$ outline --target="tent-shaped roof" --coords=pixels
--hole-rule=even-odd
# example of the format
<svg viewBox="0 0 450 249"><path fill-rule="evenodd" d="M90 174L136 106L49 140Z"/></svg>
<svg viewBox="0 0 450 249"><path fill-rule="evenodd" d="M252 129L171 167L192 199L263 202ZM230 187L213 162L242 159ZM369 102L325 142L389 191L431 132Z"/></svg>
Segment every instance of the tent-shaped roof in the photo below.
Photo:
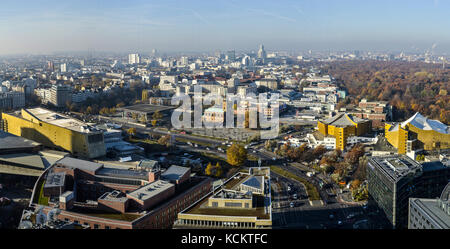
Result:
<svg viewBox="0 0 450 249"><path fill-rule="evenodd" d="M407 120L402 123L401 124L402 128L405 128L406 125L412 125L417 128L423 130L433 130L440 133L446 134L450 134L450 130L448 126L436 120L432 120L425 117L418 112L417 113Z"/></svg>
<svg viewBox="0 0 450 249"><path fill-rule="evenodd" d="M361 119L353 116L346 113L340 113L330 118L325 120L326 121L322 122L328 125L339 126L351 126L355 124L353 123L359 123L365 121L364 119Z"/></svg>
<svg viewBox="0 0 450 249"><path fill-rule="evenodd" d="M259 189L263 189L264 183L264 177L262 176L251 176L251 177L242 183L242 185L244 185Z"/></svg>

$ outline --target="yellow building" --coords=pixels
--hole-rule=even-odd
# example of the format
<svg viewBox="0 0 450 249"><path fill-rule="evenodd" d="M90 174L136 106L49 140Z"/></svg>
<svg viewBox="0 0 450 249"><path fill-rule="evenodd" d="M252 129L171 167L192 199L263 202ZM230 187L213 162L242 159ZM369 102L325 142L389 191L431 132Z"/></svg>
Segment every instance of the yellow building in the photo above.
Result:
<svg viewBox="0 0 450 249"><path fill-rule="evenodd" d="M94 158L102 156L106 154L106 150L103 137L103 133L76 119L42 108L35 108L31 109L22 109L20 113L1 113L1 128L5 131L40 143L51 148L67 151L71 153L75 156L86 158Z"/></svg>
<svg viewBox="0 0 450 249"><path fill-rule="evenodd" d="M335 137L336 141L336 149L344 150L347 143L347 138L351 136L358 136L363 135L371 131L371 121L355 117L346 113L340 113L326 120L322 121L318 121L318 128L319 132L325 136L331 136Z"/></svg>
<svg viewBox="0 0 450 249"><path fill-rule="evenodd" d="M401 123L390 124L386 123L385 126L385 136L388 142L397 149L399 154L404 154L421 149L425 150L448 149L450 148L450 130L448 126L436 120L432 120L425 117L418 113L417 113L407 120Z"/></svg>

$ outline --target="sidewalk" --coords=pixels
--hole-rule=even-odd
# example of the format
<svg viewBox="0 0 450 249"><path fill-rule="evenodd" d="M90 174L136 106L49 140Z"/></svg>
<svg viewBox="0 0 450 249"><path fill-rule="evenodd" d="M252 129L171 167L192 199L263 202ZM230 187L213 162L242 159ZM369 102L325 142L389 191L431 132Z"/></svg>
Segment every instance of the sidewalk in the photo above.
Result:
<svg viewBox="0 0 450 249"><path fill-rule="evenodd" d="M338 202L345 204L352 205L357 205L361 206L366 204L367 202L368 201L363 201L357 202L353 201L351 197L351 193L344 193L340 194L337 194L337 198Z"/></svg>

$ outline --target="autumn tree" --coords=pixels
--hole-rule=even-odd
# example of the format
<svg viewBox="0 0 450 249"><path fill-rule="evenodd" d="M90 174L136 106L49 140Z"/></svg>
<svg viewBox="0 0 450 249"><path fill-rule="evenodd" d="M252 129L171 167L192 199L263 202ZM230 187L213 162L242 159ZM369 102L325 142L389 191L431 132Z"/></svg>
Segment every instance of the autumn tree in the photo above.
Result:
<svg viewBox="0 0 450 249"><path fill-rule="evenodd" d="M235 166L242 166L245 162L247 159L247 150L241 145L237 144L233 144L228 148L226 153L227 157L227 161L230 165Z"/></svg>
<svg viewBox="0 0 450 249"><path fill-rule="evenodd" d="M136 128L132 127L133 128L129 128L127 131L127 133L128 133L130 137L136 135L137 131Z"/></svg>
<svg viewBox="0 0 450 249"><path fill-rule="evenodd" d="M213 171L214 169L211 163L210 161L205 169L205 175L209 175L209 176L213 174Z"/></svg>
<svg viewBox="0 0 450 249"><path fill-rule="evenodd" d="M159 111L155 111L152 116L152 117L154 120L158 120L162 119L163 116L162 115Z"/></svg>
<svg viewBox="0 0 450 249"><path fill-rule="evenodd" d="M222 167L221 166L219 162L217 162L215 168L215 176L217 177L221 177L223 173Z"/></svg>
<svg viewBox="0 0 450 249"><path fill-rule="evenodd" d="M355 145L351 150L347 152L344 159L349 163L352 165L356 164L359 160L360 157L364 155L364 146L361 144L357 144L359 145Z"/></svg>
<svg viewBox="0 0 450 249"><path fill-rule="evenodd" d="M170 146L171 135L170 137L170 135L166 135L161 137L158 139L158 144L168 147Z"/></svg>

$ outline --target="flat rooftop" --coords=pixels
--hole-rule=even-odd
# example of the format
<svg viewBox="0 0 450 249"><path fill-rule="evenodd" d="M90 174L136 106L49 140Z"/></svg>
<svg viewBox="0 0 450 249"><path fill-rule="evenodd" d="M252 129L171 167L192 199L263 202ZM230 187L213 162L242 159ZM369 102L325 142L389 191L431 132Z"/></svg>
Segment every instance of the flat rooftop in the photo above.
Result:
<svg viewBox="0 0 450 249"><path fill-rule="evenodd" d="M394 180L397 181L406 175L410 173L414 173L418 171L422 171L422 165L415 161L404 155L391 155L387 156L372 157L368 160L370 161L372 166L376 166L379 168Z"/></svg>
<svg viewBox="0 0 450 249"><path fill-rule="evenodd" d="M104 200L118 202L125 202L129 199L121 192L116 190L115 191L109 192L104 193L99 199Z"/></svg>
<svg viewBox="0 0 450 249"><path fill-rule="evenodd" d="M2 150L3 151L9 151L17 149L21 149L32 148L42 145L41 144L25 138L14 135L10 133L6 132L0 130L0 154Z"/></svg>
<svg viewBox="0 0 450 249"><path fill-rule="evenodd" d="M138 189L134 191L127 194L127 195L139 200L143 200L144 201L154 197L155 196L165 191L166 191L175 185L166 181L161 180L157 180Z"/></svg>
<svg viewBox="0 0 450 249"><path fill-rule="evenodd" d="M241 184L249 179L253 176L259 177L259 174L255 175L250 175L240 172L238 174L231 178L222 186L222 190L216 190L213 196L213 192L211 192L204 197L199 201L181 213L186 214L190 214L194 215L198 214L202 215L223 216L255 217L258 219L270 219L270 213L266 213L265 199L271 197L258 194L252 193L252 198L254 198L255 204L255 208L250 209L238 208L226 208L208 207L208 201L211 197L216 198L248 198L248 194L243 193L241 194L233 194L231 190L237 190ZM262 176L264 180L264 176Z"/></svg>
<svg viewBox="0 0 450 249"><path fill-rule="evenodd" d="M166 171L161 174L161 177L165 179L166 180L178 180L190 170L190 168L178 166L177 165L173 165L166 170Z"/></svg>
<svg viewBox="0 0 450 249"><path fill-rule="evenodd" d="M137 104L139 105L128 106L120 108L118 110L125 111L139 112L144 113L151 114L157 111L161 112L164 111L168 110L175 109L175 107L168 106L164 106L145 104Z"/></svg>
<svg viewBox="0 0 450 249"><path fill-rule="evenodd" d="M44 188L55 187L60 187L64 186L65 182L65 172L61 172L57 173L49 173L46 179L45 183Z"/></svg>
<svg viewBox="0 0 450 249"><path fill-rule="evenodd" d="M56 163L64 166L67 168L73 169L77 168L81 170L92 172L94 173L98 171L99 169L103 168L103 164L88 161L69 157L65 157L57 161Z"/></svg>
<svg viewBox="0 0 450 249"><path fill-rule="evenodd" d="M75 131L85 133L101 133L101 131L92 127L85 123L81 121L71 117L58 113L43 108L37 107L39 108L24 109L24 111L28 112L39 120L44 122Z"/></svg>
<svg viewBox="0 0 450 249"><path fill-rule="evenodd" d="M444 229L450 229L450 215L446 213L443 209L439 208L437 199L429 199L415 198L411 198L411 202L412 202L426 213L431 219L437 223Z"/></svg>
<svg viewBox="0 0 450 249"><path fill-rule="evenodd" d="M148 181L149 177L148 176L148 172L144 171L138 171L123 169L113 168L107 167L105 166L97 171L95 175L104 176L115 177L120 178L135 179L144 180Z"/></svg>

